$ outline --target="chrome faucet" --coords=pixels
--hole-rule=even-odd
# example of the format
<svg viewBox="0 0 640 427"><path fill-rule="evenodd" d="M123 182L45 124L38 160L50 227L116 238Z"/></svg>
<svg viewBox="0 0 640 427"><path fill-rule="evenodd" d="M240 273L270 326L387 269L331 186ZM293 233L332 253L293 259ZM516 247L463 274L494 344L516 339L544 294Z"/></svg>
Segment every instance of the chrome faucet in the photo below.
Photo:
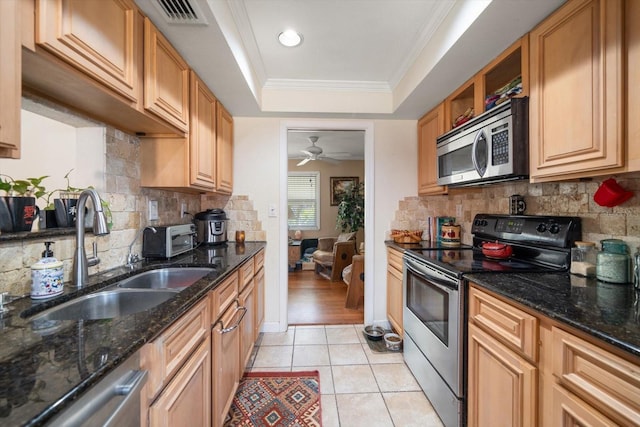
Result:
<svg viewBox="0 0 640 427"><path fill-rule="evenodd" d="M94 207L93 230L94 235L104 235L109 234L109 230L106 217L102 208L101 200L96 190L92 189L86 189L81 192L77 203L76 224L76 246L73 259L72 282L76 287L80 288L85 285L88 277L88 266L97 265L100 261L97 255L97 249L94 243L94 254L89 260L87 258L84 246L84 242L85 232L84 228L85 216L85 207L88 198L91 198Z"/></svg>
<svg viewBox="0 0 640 427"><path fill-rule="evenodd" d="M144 231L144 230L148 229L152 230L154 234L157 233L156 227L148 226L141 229L136 233L132 242L130 243L129 248L126 265L127 266L132 268L134 264L140 260L139 255L132 252L132 248L139 237Z"/></svg>

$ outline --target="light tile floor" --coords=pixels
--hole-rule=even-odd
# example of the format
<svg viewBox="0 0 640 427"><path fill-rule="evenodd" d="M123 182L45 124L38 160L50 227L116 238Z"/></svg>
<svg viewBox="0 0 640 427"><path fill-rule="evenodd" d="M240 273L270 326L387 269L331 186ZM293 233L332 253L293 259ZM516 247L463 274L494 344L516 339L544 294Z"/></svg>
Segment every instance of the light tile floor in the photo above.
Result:
<svg viewBox="0 0 640 427"><path fill-rule="evenodd" d="M283 333L263 333L253 357L251 371L293 371L318 370L320 375L321 406L323 427L379 427L393 426L398 427L418 426L423 427L441 427L442 423L404 362L401 352L382 353L371 350L362 333L363 325L321 325L317 326L293 326Z"/></svg>

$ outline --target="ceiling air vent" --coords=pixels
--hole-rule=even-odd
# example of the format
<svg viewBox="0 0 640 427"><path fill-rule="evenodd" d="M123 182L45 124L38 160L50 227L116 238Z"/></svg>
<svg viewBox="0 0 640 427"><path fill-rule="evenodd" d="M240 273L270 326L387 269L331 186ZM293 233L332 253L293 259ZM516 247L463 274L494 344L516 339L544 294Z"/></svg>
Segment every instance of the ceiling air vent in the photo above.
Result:
<svg viewBox="0 0 640 427"><path fill-rule="evenodd" d="M207 22L202 11L195 0L154 0L153 2L156 7L163 15L169 24L207 25Z"/></svg>

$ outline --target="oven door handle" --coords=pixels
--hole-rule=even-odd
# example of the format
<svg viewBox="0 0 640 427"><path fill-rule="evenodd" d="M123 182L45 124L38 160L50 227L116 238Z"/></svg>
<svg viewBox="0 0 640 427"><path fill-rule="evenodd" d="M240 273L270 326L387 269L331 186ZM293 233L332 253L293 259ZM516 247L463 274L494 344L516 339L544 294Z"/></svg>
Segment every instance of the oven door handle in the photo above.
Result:
<svg viewBox="0 0 640 427"><path fill-rule="evenodd" d="M431 284L448 293L452 291L458 291L457 286L457 282L454 283L443 279L430 272L424 271L419 271L409 263L406 264L407 269L416 275L420 277L427 277Z"/></svg>

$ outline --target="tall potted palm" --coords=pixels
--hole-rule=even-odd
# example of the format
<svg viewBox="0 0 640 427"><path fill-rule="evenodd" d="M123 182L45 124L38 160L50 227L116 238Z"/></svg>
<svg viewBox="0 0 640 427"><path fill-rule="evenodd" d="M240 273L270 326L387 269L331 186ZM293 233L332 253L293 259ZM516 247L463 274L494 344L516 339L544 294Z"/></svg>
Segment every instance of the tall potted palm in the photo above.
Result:
<svg viewBox="0 0 640 427"><path fill-rule="evenodd" d="M365 215L364 204L364 183L359 183L346 190L343 197L338 206L338 211L336 224L336 228L340 229L343 232L355 232L364 227L364 219Z"/></svg>

